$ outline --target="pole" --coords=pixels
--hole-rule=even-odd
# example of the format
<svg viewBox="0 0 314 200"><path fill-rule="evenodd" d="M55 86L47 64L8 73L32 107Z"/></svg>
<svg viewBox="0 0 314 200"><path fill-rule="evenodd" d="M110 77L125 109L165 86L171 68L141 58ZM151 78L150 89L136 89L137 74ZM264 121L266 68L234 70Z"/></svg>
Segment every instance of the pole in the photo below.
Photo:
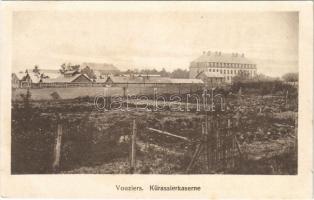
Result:
<svg viewBox="0 0 314 200"><path fill-rule="evenodd" d="M62 136L63 132L62 130L62 126L59 122L58 124L57 129L57 135L55 147L54 152L54 161L52 167L53 168L53 172L57 172L59 169L60 162L61 148Z"/></svg>
<svg viewBox="0 0 314 200"><path fill-rule="evenodd" d="M206 137L206 147L207 155L207 159L208 173L210 172L211 168L211 157L212 153L209 145L209 133L211 133L211 121L209 122L207 121Z"/></svg>
<svg viewBox="0 0 314 200"><path fill-rule="evenodd" d="M136 160L136 122L137 121L133 120L132 138L131 149L131 161L130 166L131 164L130 172L133 173L134 173L135 169L136 162L135 158Z"/></svg>
<svg viewBox="0 0 314 200"><path fill-rule="evenodd" d="M287 106L288 101L288 97L289 91L287 90L285 97L285 105Z"/></svg>
<svg viewBox="0 0 314 200"><path fill-rule="evenodd" d="M206 122L204 123L202 123L202 129L201 144L202 142L205 146L206 139ZM207 155L206 157L207 153L207 148L206 145L204 151L202 158L203 156L203 162L206 163L205 160L206 162ZM203 166L203 163L202 164Z"/></svg>
<svg viewBox="0 0 314 200"><path fill-rule="evenodd" d="M231 134L230 135L231 131L231 122L229 118L228 121L228 125L227 138L228 136L227 141L227 145L226 150L227 148L227 154L226 158L227 162L227 168L231 167L230 166L230 150L232 146L232 139L230 138Z"/></svg>

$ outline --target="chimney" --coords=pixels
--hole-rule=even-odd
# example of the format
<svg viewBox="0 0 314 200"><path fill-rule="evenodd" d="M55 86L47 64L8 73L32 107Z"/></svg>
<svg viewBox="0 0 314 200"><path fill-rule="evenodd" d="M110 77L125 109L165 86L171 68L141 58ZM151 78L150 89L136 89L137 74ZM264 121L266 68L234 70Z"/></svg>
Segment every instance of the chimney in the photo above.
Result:
<svg viewBox="0 0 314 200"><path fill-rule="evenodd" d="M209 51L208 50L207 55L210 56L211 52Z"/></svg>

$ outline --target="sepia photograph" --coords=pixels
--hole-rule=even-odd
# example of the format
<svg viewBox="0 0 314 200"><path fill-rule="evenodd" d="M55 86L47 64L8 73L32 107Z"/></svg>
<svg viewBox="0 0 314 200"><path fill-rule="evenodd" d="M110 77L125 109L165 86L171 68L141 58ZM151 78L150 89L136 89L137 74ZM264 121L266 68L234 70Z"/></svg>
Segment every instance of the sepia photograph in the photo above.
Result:
<svg viewBox="0 0 314 200"><path fill-rule="evenodd" d="M280 2L156 1L20 1L16 2L0 2L0 111L0 198L108 198L149 199L153 198L214 199L313 199L313 2L284 1Z"/></svg>
<svg viewBox="0 0 314 200"><path fill-rule="evenodd" d="M269 12L161 11L124 11L17 11L12 13L11 126L11 175L30 174L217 174L250 175L298 175L298 150L299 44L299 13L291 11L281 12Z"/></svg>

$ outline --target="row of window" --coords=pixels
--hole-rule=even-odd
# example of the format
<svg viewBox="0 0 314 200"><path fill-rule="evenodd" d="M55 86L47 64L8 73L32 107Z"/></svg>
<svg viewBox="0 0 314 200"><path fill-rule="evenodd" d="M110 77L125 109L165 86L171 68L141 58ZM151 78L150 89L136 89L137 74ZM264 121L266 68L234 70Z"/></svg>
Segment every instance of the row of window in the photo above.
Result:
<svg viewBox="0 0 314 200"><path fill-rule="evenodd" d="M254 64L245 64L231 63L227 63L213 62L209 62L204 64L206 65L204 66L209 67L228 67L243 68L254 68L257 66ZM203 66L204 63L197 63L197 67L199 67Z"/></svg>
<svg viewBox="0 0 314 200"><path fill-rule="evenodd" d="M209 68L208 71L211 72L220 72L222 74L233 74L246 73L250 73L252 76L253 72L252 70L244 70L246 71L238 70L233 70L229 69L231 70L227 69L228 70L224 69L215 69ZM255 75L255 70L254 73Z"/></svg>

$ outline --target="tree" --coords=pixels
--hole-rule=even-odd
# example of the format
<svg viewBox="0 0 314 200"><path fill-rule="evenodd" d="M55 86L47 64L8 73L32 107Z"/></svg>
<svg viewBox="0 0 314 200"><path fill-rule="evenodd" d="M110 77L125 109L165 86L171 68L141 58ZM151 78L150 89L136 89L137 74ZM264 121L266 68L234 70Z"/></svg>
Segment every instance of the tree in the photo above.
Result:
<svg viewBox="0 0 314 200"><path fill-rule="evenodd" d="M279 78L277 77L273 77L265 75L265 74L260 73L258 74L250 80L255 81L269 81L267 82L272 81L279 81Z"/></svg>
<svg viewBox="0 0 314 200"><path fill-rule="evenodd" d="M284 81L289 82L297 82L298 80L298 73L287 73L283 75L282 78Z"/></svg>
<svg viewBox="0 0 314 200"><path fill-rule="evenodd" d="M169 77L170 75L171 74L164 69L166 68L162 68L162 69L159 73L161 77Z"/></svg>
<svg viewBox="0 0 314 200"><path fill-rule="evenodd" d="M35 64L33 71L34 73L39 74L40 72L39 67L36 65Z"/></svg>
<svg viewBox="0 0 314 200"><path fill-rule="evenodd" d="M80 65L72 65L74 66L70 66L71 70L76 71L78 71L80 69Z"/></svg>
<svg viewBox="0 0 314 200"><path fill-rule="evenodd" d="M62 68L59 70L61 74L63 74L67 71L78 71L80 67L80 65L71 65L71 63L65 64L67 63L63 63L60 67Z"/></svg>
<svg viewBox="0 0 314 200"><path fill-rule="evenodd" d="M64 74L67 70L66 65L64 62L60 67L62 68L59 70L61 74Z"/></svg>
<svg viewBox="0 0 314 200"><path fill-rule="evenodd" d="M151 73L154 74L158 74L158 72L155 68L151 70Z"/></svg>
<svg viewBox="0 0 314 200"><path fill-rule="evenodd" d="M89 66L86 66L85 68L81 70L82 75L83 74L85 74L91 79L96 79L97 78L95 73L94 73L93 69L89 68Z"/></svg>
<svg viewBox="0 0 314 200"><path fill-rule="evenodd" d="M171 74L171 77L174 78L187 78L189 77L189 73L188 70L184 70L177 68L179 69L174 70Z"/></svg>
<svg viewBox="0 0 314 200"><path fill-rule="evenodd" d="M238 82L245 81L249 79L249 72L245 71L239 70L237 75L232 78L233 82Z"/></svg>

